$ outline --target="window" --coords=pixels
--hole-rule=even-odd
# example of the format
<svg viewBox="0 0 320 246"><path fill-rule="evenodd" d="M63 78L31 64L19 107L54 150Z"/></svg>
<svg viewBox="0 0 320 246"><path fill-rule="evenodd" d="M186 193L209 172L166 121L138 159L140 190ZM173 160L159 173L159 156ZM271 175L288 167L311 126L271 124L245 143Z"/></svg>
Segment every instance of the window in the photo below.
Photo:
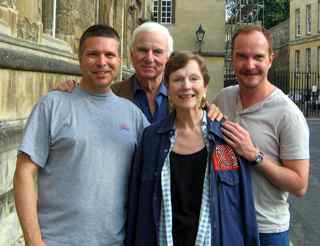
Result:
<svg viewBox="0 0 320 246"><path fill-rule="evenodd" d="M299 72L300 70L300 52L301 51L297 50L295 52L295 66L294 68L295 72Z"/></svg>
<svg viewBox="0 0 320 246"><path fill-rule="evenodd" d="M310 34L311 32L311 5L307 5L306 8L306 34Z"/></svg>
<svg viewBox="0 0 320 246"><path fill-rule="evenodd" d="M295 32L296 36L300 36L301 34L300 18L300 9L296 9L295 12Z"/></svg>
<svg viewBox="0 0 320 246"><path fill-rule="evenodd" d="M312 72L311 71L311 48L307 48L306 51L306 73Z"/></svg>
<svg viewBox="0 0 320 246"><path fill-rule="evenodd" d="M172 24L173 22L173 1L171 0L154 0L153 3L152 20L159 23L164 24Z"/></svg>

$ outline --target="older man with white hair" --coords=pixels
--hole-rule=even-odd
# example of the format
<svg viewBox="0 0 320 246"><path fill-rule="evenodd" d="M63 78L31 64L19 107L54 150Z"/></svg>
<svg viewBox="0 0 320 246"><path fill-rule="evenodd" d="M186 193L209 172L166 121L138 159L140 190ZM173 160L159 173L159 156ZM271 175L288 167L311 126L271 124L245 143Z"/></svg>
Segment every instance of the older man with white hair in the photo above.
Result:
<svg viewBox="0 0 320 246"><path fill-rule="evenodd" d="M173 40L167 28L155 22L146 22L136 28L133 33L130 53L133 66L135 70L135 74L126 80L113 84L111 88L115 94L128 99L135 103L143 112L151 124L164 118L168 112L168 103L167 90L162 81L163 72L167 61L173 49Z"/></svg>

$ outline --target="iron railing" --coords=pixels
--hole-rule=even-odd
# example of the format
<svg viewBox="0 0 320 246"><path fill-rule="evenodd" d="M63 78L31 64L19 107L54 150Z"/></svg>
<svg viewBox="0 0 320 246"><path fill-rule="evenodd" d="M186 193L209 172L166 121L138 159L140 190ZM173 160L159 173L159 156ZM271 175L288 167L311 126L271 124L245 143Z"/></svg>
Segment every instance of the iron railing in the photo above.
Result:
<svg viewBox="0 0 320 246"><path fill-rule="evenodd" d="M271 82L279 88L286 94L287 94L292 101L294 101L306 117L320 117L320 73L310 72L299 72L277 71L270 71L268 78ZM224 87L232 85L237 84L236 77L232 71L227 71L224 75Z"/></svg>

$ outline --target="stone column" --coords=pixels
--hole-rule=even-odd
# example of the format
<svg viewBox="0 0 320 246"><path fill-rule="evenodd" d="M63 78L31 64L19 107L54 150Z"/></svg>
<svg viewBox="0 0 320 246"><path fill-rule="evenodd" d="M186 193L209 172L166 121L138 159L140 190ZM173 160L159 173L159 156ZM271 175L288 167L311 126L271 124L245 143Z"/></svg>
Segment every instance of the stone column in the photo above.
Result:
<svg viewBox="0 0 320 246"><path fill-rule="evenodd" d="M50 35L53 35L53 29L52 31L53 25L53 0L44 0L42 3L42 16L43 28L43 32Z"/></svg>
<svg viewBox="0 0 320 246"><path fill-rule="evenodd" d="M119 77L118 76L118 80L121 80L122 78L122 74L124 58L123 54L124 32L125 29L124 24L124 18L125 13L124 11L125 5L125 1L127 0L117 0L113 2L112 11L112 16L109 17L113 19L111 20L110 21L110 25L112 21L112 24L113 28L119 33L120 37L120 56L122 60ZM104 0L106 1L108 0Z"/></svg>
<svg viewBox="0 0 320 246"><path fill-rule="evenodd" d="M99 23L103 23L112 26L114 25L114 21L115 3L118 1L112 0L100 0L99 13Z"/></svg>

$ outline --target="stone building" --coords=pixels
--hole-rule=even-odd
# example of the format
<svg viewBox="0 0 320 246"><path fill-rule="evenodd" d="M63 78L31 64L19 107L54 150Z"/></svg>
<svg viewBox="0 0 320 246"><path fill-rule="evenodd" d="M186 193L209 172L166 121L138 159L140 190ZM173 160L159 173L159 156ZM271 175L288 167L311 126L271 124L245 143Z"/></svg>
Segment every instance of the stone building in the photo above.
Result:
<svg viewBox="0 0 320 246"><path fill-rule="evenodd" d="M82 32L89 26L96 23L110 24L118 30L122 40L121 55L123 62L122 70L124 74L130 67L128 56L128 43L133 29L143 20L150 16L150 0L16 0L0 0L0 245L17 245L22 242L21 233L14 206L12 177L14 173L17 147L21 139L22 130L32 107L39 97L44 94L56 83L67 79L78 78L80 74L77 58L78 41Z"/></svg>
<svg viewBox="0 0 320 246"><path fill-rule="evenodd" d="M290 60L290 71L303 72L320 72L320 0L290 0L290 40L289 44Z"/></svg>
<svg viewBox="0 0 320 246"><path fill-rule="evenodd" d="M273 27L269 30L272 34L273 49L275 54L275 58L272 65L272 69L276 71L289 71L289 23L290 25L289 19L286 20Z"/></svg>
<svg viewBox="0 0 320 246"><path fill-rule="evenodd" d="M174 39L174 50L186 50L198 52L205 58L211 79L209 85L208 98L212 98L224 85L224 66L225 24L225 0L190 0L186 1L172 0L152 0L152 12L153 20L165 25L170 31ZM199 43L196 38L196 32L200 25L205 32L204 38L201 44L201 52L199 49Z"/></svg>

